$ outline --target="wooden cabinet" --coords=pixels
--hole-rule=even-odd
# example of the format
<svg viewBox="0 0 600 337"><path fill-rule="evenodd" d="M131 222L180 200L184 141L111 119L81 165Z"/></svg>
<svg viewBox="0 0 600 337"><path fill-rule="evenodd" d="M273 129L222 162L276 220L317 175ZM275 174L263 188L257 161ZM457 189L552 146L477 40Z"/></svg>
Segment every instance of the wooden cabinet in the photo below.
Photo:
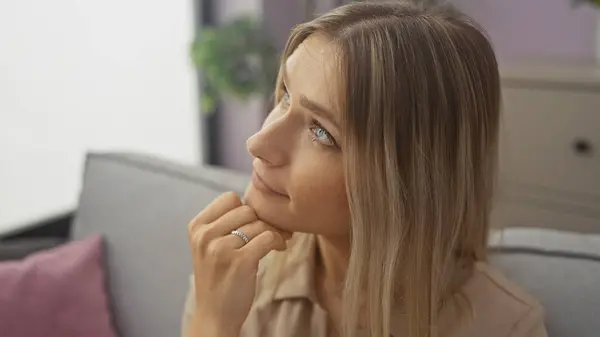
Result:
<svg viewBox="0 0 600 337"><path fill-rule="evenodd" d="M600 65L530 64L502 68L503 111L500 135L499 181L496 207L493 214L494 226L538 226L583 231L600 231Z"/></svg>

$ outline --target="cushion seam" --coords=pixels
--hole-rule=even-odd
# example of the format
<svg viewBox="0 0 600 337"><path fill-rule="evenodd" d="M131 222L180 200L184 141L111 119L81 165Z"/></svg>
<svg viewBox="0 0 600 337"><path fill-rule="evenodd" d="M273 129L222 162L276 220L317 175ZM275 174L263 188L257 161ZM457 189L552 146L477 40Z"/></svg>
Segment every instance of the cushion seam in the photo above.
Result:
<svg viewBox="0 0 600 337"><path fill-rule="evenodd" d="M591 254L576 252L572 252L561 250L548 250L529 247L509 246L505 246L501 247L489 247L491 254L512 254L516 255L520 254L525 255L533 255L551 257L568 259L581 260L585 260L600 263L600 256L598 256Z"/></svg>

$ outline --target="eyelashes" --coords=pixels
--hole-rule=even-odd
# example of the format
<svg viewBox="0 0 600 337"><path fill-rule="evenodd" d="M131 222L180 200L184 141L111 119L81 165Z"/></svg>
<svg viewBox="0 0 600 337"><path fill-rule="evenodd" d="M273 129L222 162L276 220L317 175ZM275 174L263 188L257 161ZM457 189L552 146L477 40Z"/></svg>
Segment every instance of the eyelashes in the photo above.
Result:
<svg viewBox="0 0 600 337"><path fill-rule="evenodd" d="M317 121L313 119L311 122L311 126L309 129L311 132L311 137L312 141L316 141L321 143L327 146L336 146L335 140L331 134Z"/></svg>
<svg viewBox="0 0 600 337"><path fill-rule="evenodd" d="M323 127L315 118L311 119L309 128L311 141L316 142L328 147L332 147L333 146L338 147L335 139L328 130ZM288 92L285 87L282 87L283 94L281 96L279 103L282 109L288 109L291 104L291 100Z"/></svg>

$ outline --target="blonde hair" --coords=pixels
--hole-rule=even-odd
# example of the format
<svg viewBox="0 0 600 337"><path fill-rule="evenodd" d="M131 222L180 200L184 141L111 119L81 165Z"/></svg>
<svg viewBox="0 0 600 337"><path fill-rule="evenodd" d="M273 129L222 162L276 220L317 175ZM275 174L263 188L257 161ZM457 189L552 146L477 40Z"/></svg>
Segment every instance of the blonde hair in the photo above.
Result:
<svg viewBox="0 0 600 337"><path fill-rule="evenodd" d="M408 316L408 335L412 337L436 336L437 314L451 287L450 283L459 265L485 259L489 218L496 166L500 99L498 67L492 48L482 29L449 6L428 8L404 2L384 3L358 2L338 8L294 29L289 39L282 58L282 66L301 42L314 33L325 34L339 48L340 106L344 116L344 135L343 146L347 191L351 216L351 251L344 295L343 337L355 336L361 312L365 312L370 337L389 336L390 310L396 301L402 301Z"/></svg>

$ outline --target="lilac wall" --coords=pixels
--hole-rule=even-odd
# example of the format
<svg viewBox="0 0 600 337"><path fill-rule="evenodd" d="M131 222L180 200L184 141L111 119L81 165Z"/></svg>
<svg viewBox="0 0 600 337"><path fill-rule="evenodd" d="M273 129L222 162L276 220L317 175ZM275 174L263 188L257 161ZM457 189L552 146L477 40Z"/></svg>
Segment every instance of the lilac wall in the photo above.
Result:
<svg viewBox="0 0 600 337"><path fill-rule="evenodd" d="M561 58L592 59L596 57L596 34L599 15L598 10L584 5L575 9L571 7L571 0L450 0L484 26L489 33L501 61L507 61L526 58ZM251 159L246 151L245 140L259 128L266 111L259 99L248 102L236 102L232 100L225 100L221 112L221 120L218 140L224 166L245 171L250 170ZM243 13L252 13L265 16L267 27L276 41L279 47L283 46L292 27L303 20L305 10L303 1L295 0L220 0L218 8L220 20L225 21ZM338 0L317 0L316 8L317 12L326 11L335 4Z"/></svg>
<svg viewBox="0 0 600 337"><path fill-rule="evenodd" d="M272 37L274 38L279 49L283 49L289 35L291 29L297 24L303 21L305 8L303 1L293 0L262 0L263 6L263 13L266 25Z"/></svg>
<svg viewBox="0 0 600 337"><path fill-rule="evenodd" d="M220 104L218 129L216 138L217 146L223 166L241 171L249 172L251 169L251 164L252 160L246 149L246 139L260 128L264 114L264 104L259 98L241 102L230 97L225 97ZM219 22L227 22L239 16L248 14L258 16L262 15L262 0L219 0L215 2L217 6L216 10Z"/></svg>
<svg viewBox="0 0 600 337"><path fill-rule="evenodd" d="M236 101L230 98L225 98L220 106L219 127L217 134L218 150L221 157L223 166L242 171L250 171L252 159L246 151L246 139L259 129L269 107L259 97L245 102ZM264 16L267 29L275 40L279 48L283 48L292 27L304 20L305 11L304 2L297 0L219 0L217 10L220 22L224 22L242 14L251 13L258 16ZM318 0L316 11L324 11L330 8L336 0Z"/></svg>
<svg viewBox="0 0 600 337"><path fill-rule="evenodd" d="M596 33L599 15L599 11L585 4L574 9L571 5L571 0L452 0L456 5L485 27L490 35L500 59L504 61L508 60L528 58L560 58L593 59L596 55Z"/></svg>

